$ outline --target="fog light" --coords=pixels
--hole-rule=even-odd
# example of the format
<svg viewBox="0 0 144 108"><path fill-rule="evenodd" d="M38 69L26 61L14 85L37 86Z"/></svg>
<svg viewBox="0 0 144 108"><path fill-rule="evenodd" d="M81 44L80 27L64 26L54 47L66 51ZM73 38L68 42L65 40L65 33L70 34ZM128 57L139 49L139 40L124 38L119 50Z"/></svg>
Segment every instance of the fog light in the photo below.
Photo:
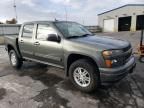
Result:
<svg viewBox="0 0 144 108"><path fill-rule="evenodd" d="M115 63L119 62L115 59L113 61L112 59L112 64Z"/></svg>
<svg viewBox="0 0 144 108"><path fill-rule="evenodd" d="M115 58L114 60L105 60L106 65L108 68L112 68L113 65L118 62Z"/></svg>

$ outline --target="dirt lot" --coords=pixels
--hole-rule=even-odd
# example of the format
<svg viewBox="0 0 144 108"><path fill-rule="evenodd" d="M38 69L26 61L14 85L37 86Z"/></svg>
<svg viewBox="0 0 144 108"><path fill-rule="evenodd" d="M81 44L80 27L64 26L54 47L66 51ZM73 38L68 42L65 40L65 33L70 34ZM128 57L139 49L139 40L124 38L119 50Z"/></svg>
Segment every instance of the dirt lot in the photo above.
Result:
<svg viewBox="0 0 144 108"><path fill-rule="evenodd" d="M11 67L9 63L8 56L4 49L4 46L0 46L0 108L144 108L144 64L139 63L137 59L137 65L136 69L133 74L132 74L128 76L120 82L116 84L111 87L102 87L97 90L93 93L89 94L80 92L79 90L75 89L69 80L64 78L64 71L60 69L54 67L46 66L35 63L29 62L25 62L21 70L16 70ZM135 33L121 32L122 33L104 34L99 34L102 35L109 35L117 37L115 38L120 38L129 40L129 41L133 42L133 46L138 43L139 35L138 37L139 32Z"/></svg>

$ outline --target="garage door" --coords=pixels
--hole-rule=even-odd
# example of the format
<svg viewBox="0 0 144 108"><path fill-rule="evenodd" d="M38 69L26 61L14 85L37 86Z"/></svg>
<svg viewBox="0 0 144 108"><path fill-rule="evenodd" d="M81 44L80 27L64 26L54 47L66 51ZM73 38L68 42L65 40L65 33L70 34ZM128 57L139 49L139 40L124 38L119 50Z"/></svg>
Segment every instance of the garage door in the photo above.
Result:
<svg viewBox="0 0 144 108"><path fill-rule="evenodd" d="M144 15L138 15L137 18L136 30L140 30L144 29Z"/></svg>
<svg viewBox="0 0 144 108"><path fill-rule="evenodd" d="M108 20L104 20L104 32L114 32L114 19L106 19Z"/></svg>
<svg viewBox="0 0 144 108"><path fill-rule="evenodd" d="M120 17L118 21L118 31L130 31L131 25L131 16L127 16L129 17Z"/></svg>

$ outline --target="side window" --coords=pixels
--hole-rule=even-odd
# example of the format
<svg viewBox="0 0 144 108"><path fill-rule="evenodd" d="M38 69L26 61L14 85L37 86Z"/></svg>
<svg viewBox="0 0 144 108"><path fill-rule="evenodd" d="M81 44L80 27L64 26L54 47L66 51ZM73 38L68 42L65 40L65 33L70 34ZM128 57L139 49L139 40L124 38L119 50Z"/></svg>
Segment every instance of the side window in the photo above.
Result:
<svg viewBox="0 0 144 108"><path fill-rule="evenodd" d="M45 40L43 41L47 40L48 34L57 34L55 30L49 25L47 24L48 25L43 24L39 24L37 30L37 37L35 37L39 40Z"/></svg>
<svg viewBox="0 0 144 108"><path fill-rule="evenodd" d="M27 24L29 25L24 25L22 37L27 38L32 38L34 26L34 24Z"/></svg>

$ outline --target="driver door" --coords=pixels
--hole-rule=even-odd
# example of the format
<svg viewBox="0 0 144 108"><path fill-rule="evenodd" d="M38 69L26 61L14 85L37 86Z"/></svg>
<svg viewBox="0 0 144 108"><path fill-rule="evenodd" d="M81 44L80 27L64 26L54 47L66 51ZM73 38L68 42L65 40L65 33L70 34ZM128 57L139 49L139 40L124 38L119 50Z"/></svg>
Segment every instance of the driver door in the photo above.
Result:
<svg viewBox="0 0 144 108"><path fill-rule="evenodd" d="M36 36L34 40L35 52L34 50L35 59L39 60L40 61L48 63L54 65L63 66L63 60L64 56L63 58L64 55L63 51L62 42L55 42L49 41L47 40L48 34L57 34L56 30L49 24L38 24L37 27L37 31Z"/></svg>

